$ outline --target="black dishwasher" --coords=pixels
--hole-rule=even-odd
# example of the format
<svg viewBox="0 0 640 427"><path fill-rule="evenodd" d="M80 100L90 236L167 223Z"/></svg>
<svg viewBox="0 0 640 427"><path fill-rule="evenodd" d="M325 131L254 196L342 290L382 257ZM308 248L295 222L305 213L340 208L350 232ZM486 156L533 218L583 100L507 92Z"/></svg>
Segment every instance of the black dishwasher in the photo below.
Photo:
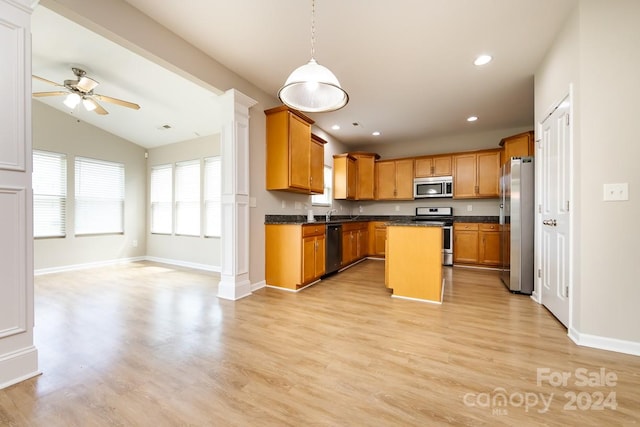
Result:
<svg viewBox="0 0 640 427"><path fill-rule="evenodd" d="M332 273L338 271L341 265L342 255L342 224L327 224L326 229L326 239L325 274Z"/></svg>

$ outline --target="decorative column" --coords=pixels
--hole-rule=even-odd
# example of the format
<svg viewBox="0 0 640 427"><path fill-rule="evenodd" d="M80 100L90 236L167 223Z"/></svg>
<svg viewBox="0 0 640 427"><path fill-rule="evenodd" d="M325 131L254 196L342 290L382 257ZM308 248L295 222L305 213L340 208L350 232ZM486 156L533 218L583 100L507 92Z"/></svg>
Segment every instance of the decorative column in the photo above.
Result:
<svg viewBox="0 0 640 427"><path fill-rule="evenodd" d="M37 350L33 344L34 310L33 279L32 183L31 98L31 47L30 30L32 5L30 0L0 0L0 60L2 67L0 82L0 179L0 389L11 385L39 374Z"/></svg>
<svg viewBox="0 0 640 427"><path fill-rule="evenodd" d="M249 192L250 183L249 174L249 108L258 102L231 88L220 97L221 137L220 143L221 153L221 174L222 180L221 203L221 279L217 296L224 299L235 300L251 295L251 285L249 277Z"/></svg>

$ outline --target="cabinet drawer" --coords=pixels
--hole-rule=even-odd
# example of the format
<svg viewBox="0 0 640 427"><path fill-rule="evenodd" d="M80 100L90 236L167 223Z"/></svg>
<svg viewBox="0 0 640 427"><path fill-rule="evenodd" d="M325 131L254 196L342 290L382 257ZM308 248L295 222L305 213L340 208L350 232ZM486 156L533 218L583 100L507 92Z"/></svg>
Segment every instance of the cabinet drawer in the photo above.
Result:
<svg viewBox="0 0 640 427"><path fill-rule="evenodd" d="M477 231L479 228L479 224L477 223L454 223L454 230L464 230Z"/></svg>
<svg viewBox="0 0 640 427"><path fill-rule="evenodd" d="M499 224L491 223L482 223L484 224L479 224L479 230L482 231L499 231Z"/></svg>
<svg viewBox="0 0 640 427"><path fill-rule="evenodd" d="M325 233L325 225L304 225L302 228L302 236L305 237L319 235L324 235Z"/></svg>
<svg viewBox="0 0 640 427"><path fill-rule="evenodd" d="M367 223L365 222L346 222L342 224L342 231L352 231L356 230L367 229Z"/></svg>

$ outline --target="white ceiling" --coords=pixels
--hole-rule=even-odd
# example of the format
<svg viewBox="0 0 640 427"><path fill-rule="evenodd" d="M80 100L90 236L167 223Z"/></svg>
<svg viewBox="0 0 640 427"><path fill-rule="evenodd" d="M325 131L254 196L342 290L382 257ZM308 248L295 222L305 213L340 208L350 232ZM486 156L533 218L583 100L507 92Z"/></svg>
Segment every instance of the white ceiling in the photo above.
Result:
<svg viewBox="0 0 640 427"><path fill-rule="evenodd" d="M346 0L316 0L316 60L334 72L350 96L350 103L340 111L310 115L321 128L347 144L397 142L428 139L437 136L533 125L533 74L577 0ZM125 0L130 4L274 97L290 72L310 59L310 0L191 0L187 6L183 0ZM198 99L199 87L143 59L115 52L118 47L109 42L101 44L96 35L78 34L84 29L68 22L59 22L39 7L34 15L34 74L57 81L72 77L70 66L79 62L87 67L88 74L102 83L95 92L139 103L143 108L137 112L116 106L104 105L112 114L101 118L105 129L113 125L119 128L145 123L147 127L125 138L147 146L157 144L162 133L149 133L148 126L177 123L194 118L186 104L175 105L188 94L205 103L216 97L208 91ZM472 64L476 56L484 53L492 54L494 61L480 69ZM189 123L190 133L206 134L203 124ZM479 116L478 122L468 123L465 119L471 115ZM342 127L338 132L330 129L335 123ZM376 130L382 132L381 137L370 136ZM67 46L63 51L55 46Z"/></svg>

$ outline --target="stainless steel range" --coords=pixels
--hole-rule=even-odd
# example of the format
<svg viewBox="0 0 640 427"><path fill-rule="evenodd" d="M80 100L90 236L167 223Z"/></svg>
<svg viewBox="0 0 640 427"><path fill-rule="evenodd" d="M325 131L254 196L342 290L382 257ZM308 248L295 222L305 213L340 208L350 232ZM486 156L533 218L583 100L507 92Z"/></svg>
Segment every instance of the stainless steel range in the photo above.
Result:
<svg viewBox="0 0 640 427"><path fill-rule="evenodd" d="M413 221L417 221L429 223L441 223L443 226L443 238L442 263L446 266L453 266L453 237L452 233L453 225L453 207L416 207L416 214Z"/></svg>

